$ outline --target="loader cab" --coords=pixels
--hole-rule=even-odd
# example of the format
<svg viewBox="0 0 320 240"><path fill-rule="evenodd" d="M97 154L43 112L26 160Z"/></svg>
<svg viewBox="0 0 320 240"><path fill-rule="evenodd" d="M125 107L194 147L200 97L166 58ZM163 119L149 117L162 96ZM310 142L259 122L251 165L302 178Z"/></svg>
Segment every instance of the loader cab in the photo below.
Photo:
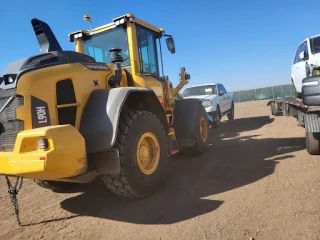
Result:
<svg viewBox="0 0 320 240"><path fill-rule="evenodd" d="M71 42L76 41L76 51L83 53L92 57L98 62L102 62L107 64L111 64L111 54L109 50L112 48L118 48L123 49L121 53L124 61L120 64L124 70L132 76L133 80L133 85L138 87L153 86L157 89L162 86L153 81L161 82L163 78L161 76L162 63L161 62L162 56L160 39L164 36L169 37L166 41L168 49L171 53L175 52L174 42L171 36L164 34L164 30L153 26L137 18L131 14L127 14L114 19L113 19L112 23L86 31L83 30L69 34L69 39Z"/></svg>

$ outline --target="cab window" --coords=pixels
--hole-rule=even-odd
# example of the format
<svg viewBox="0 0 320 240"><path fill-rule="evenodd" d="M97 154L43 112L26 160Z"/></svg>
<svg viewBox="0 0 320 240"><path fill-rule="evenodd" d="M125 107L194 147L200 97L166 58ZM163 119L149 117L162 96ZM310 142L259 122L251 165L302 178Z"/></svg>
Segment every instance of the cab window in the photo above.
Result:
<svg viewBox="0 0 320 240"><path fill-rule="evenodd" d="M122 28L117 28L110 30L97 34L93 35L90 39L83 41L84 54L88 55L94 58L98 62L106 63L111 65L111 54L109 50L112 48L118 48L122 49L122 56L124 60L122 63L123 66L130 65L130 59L128 43L127 31Z"/></svg>
<svg viewBox="0 0 320 240"><path fill-rule="evenodd" d="M156 40L155 33L139 25L136 25L137 31L138 49L140 65L140 72L143 74L150 74L154 75L159 76L157 55Z"/></svg>

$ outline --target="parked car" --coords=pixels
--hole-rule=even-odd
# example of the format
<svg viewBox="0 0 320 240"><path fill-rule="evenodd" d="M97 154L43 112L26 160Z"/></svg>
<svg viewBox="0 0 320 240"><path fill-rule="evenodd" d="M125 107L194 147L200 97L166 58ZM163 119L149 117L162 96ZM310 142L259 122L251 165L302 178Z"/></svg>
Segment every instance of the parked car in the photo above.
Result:
<svg viewBox="0 0 320 240"><path fill-rule="evenodd" d="M220 121L223 116L227 115L229 120L234 120L234 111L233 92L227 92L224 86L220 83L213 83L211 84L206 84L191 86L185 89L182 94L183 98L196 98L201 100L202 104L205 108L208 115L209 121L211 122L212 126L216 128L220 127Z"/></svg>
<svg viewBox="0 0 320 240"><path fill-rule="evenodd" d="M295 87L296 93L296 98L301 98L302 86L302 80L307 77L318 75L320 75L320 34L306 39L301 43L297 49L292 63L291 78L292 82Z"/></svg>

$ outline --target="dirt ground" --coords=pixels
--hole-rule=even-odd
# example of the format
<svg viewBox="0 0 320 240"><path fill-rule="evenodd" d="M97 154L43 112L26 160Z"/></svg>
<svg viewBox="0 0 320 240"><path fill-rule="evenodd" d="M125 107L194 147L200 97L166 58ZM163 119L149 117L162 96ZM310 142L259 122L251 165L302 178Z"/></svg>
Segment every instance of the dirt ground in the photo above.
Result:
<svg viewBox="0 0 320 240"><path fill-rule="evenodd" d="M16 223L4 178L0 177L0 220L1 224L0 239L155 239L298 239L320 239L320 156L310 156L305 149L304 130L293 117L272 117L265 101L236 104L235 120L227 122L225 117L220 129L211 129L212 145L207 153L200 157L195 157L179 154L171 158L167 176L167 182L161 190L151 197L141 200L133 200L117 197L104 188L100 182L84 185L76 193L58 194L36 186L31 180L26 180L19 195L21 221L24 226L18 227Z"/></svg>

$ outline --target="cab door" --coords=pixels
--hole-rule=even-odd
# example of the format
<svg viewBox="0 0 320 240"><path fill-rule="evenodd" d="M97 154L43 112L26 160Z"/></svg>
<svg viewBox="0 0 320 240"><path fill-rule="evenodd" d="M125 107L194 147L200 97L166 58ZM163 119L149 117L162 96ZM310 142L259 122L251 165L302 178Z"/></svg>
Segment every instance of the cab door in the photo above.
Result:
<svg viewBox="0 0 320 240"><path fill-rule="evenodd" d="M154 91L158 98L158 99L162 99L163 95L163 90L162 85L160 81L160 77L158 59L158 51L157 53L156 35L158 34L140 25L136 24L137 40L140 70L140 75L146 82L146 86Z"/></svg>

